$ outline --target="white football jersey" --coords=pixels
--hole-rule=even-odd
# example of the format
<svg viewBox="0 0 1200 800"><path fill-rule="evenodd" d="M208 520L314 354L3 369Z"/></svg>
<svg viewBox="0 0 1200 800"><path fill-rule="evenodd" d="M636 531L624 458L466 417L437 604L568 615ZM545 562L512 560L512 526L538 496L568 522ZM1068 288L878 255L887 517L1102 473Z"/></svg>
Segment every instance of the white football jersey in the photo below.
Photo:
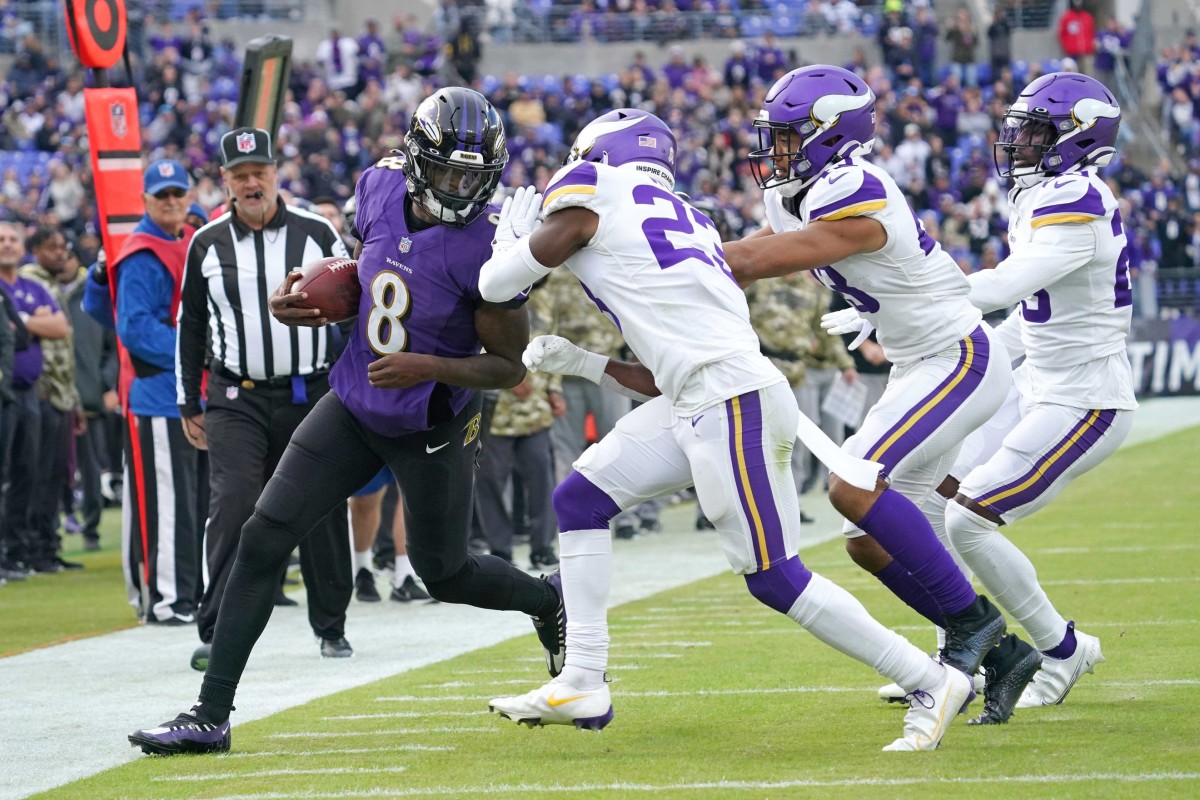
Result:
<svg viewBox="0 0 1200 800"><path fill-rule="evenodd" d="M1136 405L1125 344L1132 318L1132 296L1126 235L1116 200L1108 186L1091 171L1051 177L1034 187L1010 192L1009 243L1013 253L1005 262L1027 262L1026 269L1042 267L1042 274L1051 275L1050 282L1020 302L1021 336L1027 359L1022 382L1023 391L1035 399L1089 408L1135 409ZM1058 265L1036 263L1046 244L1064 246L1074 252L1091 252L1088 260L1062 275L1050 272ZM1086 248L1068 242L1067 237L1079 237L1083 232ZM995 277L1004 275L1005 263Z"/></svg>
<svg viewBox="0 0 1200 800"><path fill-rule="evenodd" d="M885 171L867 162L848 160L826 169L801 197L789 200L769 188L764 199L768 224L774 232L802 230L812 222L867 215L884 226L889 241L877 252L855 255L814 272L815 276L828 287L841 293L849 303L876 327L878 341L890 361L901 366L941 351L971 333L981 322L981 313L967 300L968 286L964 275L949 255L925 232L896 183Z"/></svg>
<svg viewBox="0 0 1200 800"><path fill-rule="evenodd" d="M751 325L745 296L725 264L719 235L710 219L633 165L619 168L586 161L565 166L556 174L544 193L543 210L546 215L571 207L584 207L598 214L599 224L593 240L565 263L601 312L620 329L631 351L654 374L657 387L672 400L676 412L685 417L722 401L786 379L759 351L759 340Z"/></svg>

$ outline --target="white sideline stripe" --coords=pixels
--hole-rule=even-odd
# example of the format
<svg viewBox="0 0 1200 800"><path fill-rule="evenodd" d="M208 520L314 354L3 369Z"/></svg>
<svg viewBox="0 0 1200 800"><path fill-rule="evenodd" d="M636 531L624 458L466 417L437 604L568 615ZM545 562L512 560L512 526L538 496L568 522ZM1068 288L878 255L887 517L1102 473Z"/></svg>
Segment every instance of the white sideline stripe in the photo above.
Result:
<svg viewBox="0 0 1200 800"><path fill-rule="evenodd" d="M1191 583L1200 581L1200 576L1186 576L1184 577L1145 577L1098 579L1073 579L1043 580L1039 581L1042 586L1087 586ZM856 577L837 582L842 588L869 589L886 590L879 582Z"/></svg>
<svg viewBox="0 0 1200 800"><path fill-rule="evenodd" d="M1032 548L1027 552L1031 554L1044 555L1068 555L1094 553L1136 553L1187 550L1200 549L1200 544L1181 544L1171 545L1166 544L1162 545L1112 546L1092 546L1070 547Z"/></svg>
<svg viewBox="0 0 1200 800"><path fill-rule="evenodd" d="M275 751L229 752L216 755L217 763L223 759L262 757L316 757L332 755L355 755L384 752L407 751L453 751L457 748L453 746L444 746L396 743L385 747L357 748L325 749L314 751Z"/></svg>
<svg viewBox="0 0 1200 800"><path fill-rule="evenodd" d="M512 685L525 684L530 681L526 678L522 679L499 680L477 681L456 681L433 684L420 685L416 688L425 689L436 689L459 688L494 685L498 686L505 685Z"/></svg>
<svg viewBox="0 0 1200 800"><path fill-rule="evenodd" d="M652 642L631 642L618 643L610 645L610 649L616 650L628 647L680 647L684 648L697 647L710 647L714 644L709 641L654 641Z"/></svg>
<svg viewBox="0 0 1200 800"><path fill-rule="evenodd" d="M493 733L498 730L493 727L432 726L418 729L404 728L383 730L331 732L321 731L282 732L269 734L267 738L278 739L319 738L342 738L354 736L407 735L434 733L475 733L480 732Z"/></svg>
<svg viewBox="0 0 1200 800"><path fill-rule="evenodd" d="M482 710L478 711L451 711L439 710L437 711L412 711L371 714L342 715L321 717L321 721L380 719L413 718L420 718L434 716L442 717L449 716L486 716L488 712Z"/></svg>
<svg viewBox="0 0 1200 800"><path fill-rule="evenodd" d="M557 785L511 784L453 788L449 787L355 790L350 791L285 793L280 792L228 795L209 798L213 800L336 800L351 797L381 798L454 795L464 797L490 794L628 792L653 793L716 789L745 790L764 790L798 788L824 788L872 786L975 785L998 783L1023 784L1086 783L1105 781L1139 783L1200 780L1200 773L1179 772L1133 774L1113 773L1086 775L1080 774L964 777L944 778L866 778L825 780L801 779L778 781L724 781L665 784L625 783Z"/></svg>
<svg viewBox="0 0 1200 800"><path fill-rule="evenodd" d="M357 774L394 773L406 771L407 767L401 766L389 767L355 768L346 767L299 769L276 769L226 773L182 775L154 777L149 780L153 782L178 782L241 779L257 777L289 776L294 775L334 775Z"/></svg>
<svg viewBox="0 0 1200 800"><path fill-rule="evenodd" d="M1096 628L1132 628L1152 626L1183 626L1200 624L1200 620L1192 619L1184 620L1150 620L1119 622L1077 621L1077 628L1081 630ZM889 626L891 630L898 632L907 631L932 631L932 623L927 623L923 625L897 625Z"/></svg>

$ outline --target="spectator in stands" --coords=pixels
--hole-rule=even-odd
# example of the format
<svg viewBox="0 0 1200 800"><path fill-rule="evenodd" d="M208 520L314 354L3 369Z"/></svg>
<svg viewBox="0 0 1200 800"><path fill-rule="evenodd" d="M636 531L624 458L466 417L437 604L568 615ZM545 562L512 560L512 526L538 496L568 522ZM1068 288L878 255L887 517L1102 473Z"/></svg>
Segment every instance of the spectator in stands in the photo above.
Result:
<svg viewBox="0 0 1200 800"><path fill-rule="evenodd" d="M363 34L359 36L357 43L359 62L359 78L364 84L372 80L382 84L387 54L386 47L380 34L378 20L370 18L365 21Z"/></svg>
<svg viewBox="0 0 1200 800"><path fill-rule="evenodd" d="M1129 44L1131 38L1131 34L1114 15L1108 19L1103 29L1096 35L1094 64L1097 78L1107 86L1114 86L1117 59L1124 61L1125 51Z"/></svg>
<svg viewBox="0 0 1200 800"><path fill-rule="evenodd" d="M322 40L317 47L315 58L323 71L325 83L331 91L344 90L352 97L357 95L356 88L359 84L358 44L353 38L343 37L337 28L331 30L329 38Z"/></svg>
<svg viewBox="0 0 1200 800"><path fill-rule="evenodd" d="M939 36L939 32L932 8L922 7L917 9L916 16L913 28L917 60L917 70L923 86L932 87L937 84L937 47Z"/></svg>
<svg viewBox="0 0 1200 800"><path fill-rule="evenodd" d="M989 57L992 76L998 75L1000 70L1008 66L1012 61L1011 40L1012 33L1008 15L1009 11L1008 0L997 0L992 13L992 20L986 32L989 45Z"/></svg>
<svg viewBox="0 0 1200 800"><path fill-rule="evenodd" d="M1069 6L1060 17L1058 23L1058 38L1063 55L1075 59L1081 72L1089 75L1092 70L1092 57L1095 50L1095 24L1093 15L1084 7L1083 0L1070 0Z"/></svg>
<svg viewBox="0 0 1200 800"><path fill-rule="evenodd" d="M749 91L755 67L748 55L745 41L737 40L730 44L731 53L724 65L723 72L725 85L729 87L741 87L744 91Z"/></svg>
<svg viewBox="0 0 1200 800"><path fill-rule="evenodd" d="M783 51L778 45L774 33L768 29L757 46L754 53L757 73L759 79L768 89L790 67Z"/></svg>
<svg viewBox="0 0 1200 800"><path fill-rule="evenodd" d="M979 40L978 34L971 17L970 11L964 7L960 7L944 37L951 45L951 68L961 84L972 87L977 85L977 55Z"/></svg>
<svg viewBox="0 0 1200 800"><path fill-rule="evenodd" d="M445 48L445 64L454 71L448 75L448 83L460 83L468 86L474 83L477 73L479 61L482 57L482 47L479 39L476 18L472 15L465 15L454 36L447 41Z"/></svg>

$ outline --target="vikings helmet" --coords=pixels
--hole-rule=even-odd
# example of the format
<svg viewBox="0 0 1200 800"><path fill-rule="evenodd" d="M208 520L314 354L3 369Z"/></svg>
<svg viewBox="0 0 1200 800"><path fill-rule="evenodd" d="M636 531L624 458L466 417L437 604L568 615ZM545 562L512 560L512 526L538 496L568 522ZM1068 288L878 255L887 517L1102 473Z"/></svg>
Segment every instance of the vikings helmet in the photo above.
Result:
<svg viewBox="0 0 1200 800"><path fill-rule="evenodd" d="M1107 164L1113 156L1122 112L1113 94L1097 80L1083 74L1058 72L1044 75L1028 85L1006 113L998 141L994 144L994 158L999 176L1013 178L1020 187L1027 188L1050 176Z"/></svg>
<svg viewBox="0 0 1200 800"><path fill-rule="evenodd" d="M611 111L593 120L580 131L566 160L566 164L583 161L619 166L634 164L669 184L674 185L677 143L674 134L664 122L652 114L638 109L624 108Z"/></svg>
<svg viewBox="0 0 1200 800"><path fill-rule="evenodd" d="M483 212L499 184L508 157L502 120L492 105L478 92L467 88L451 87L441 89L423 101L414 112L404 142L406 158L401 163L410 195L441 223L456 227L466 226Z"/></svg>
<svg viewBox="0 0 1200 800"><path fill-rule="evenodd" d="M753 125L758 129L760 148L748 155L761 188L776 188L786 197L794 196L809 185L830 165L844 159L870 152L875 141L875 95L863 80L850 71L834 66L816 65L793 70L778 80L766 95L763 107Z"/></svg>

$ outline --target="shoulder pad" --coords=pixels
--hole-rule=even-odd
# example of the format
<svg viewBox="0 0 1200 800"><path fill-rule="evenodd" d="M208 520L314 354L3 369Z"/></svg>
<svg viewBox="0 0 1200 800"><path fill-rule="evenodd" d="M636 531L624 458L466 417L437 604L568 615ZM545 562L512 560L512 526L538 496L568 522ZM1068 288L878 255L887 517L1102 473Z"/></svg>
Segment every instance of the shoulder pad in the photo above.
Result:
<svg viewBox="0 0 1200 800"><path fill-rule="evenodd" d="M836 220L883 210L887 204L887 191L880 179L860 166L851 164L833 168L819 177L809 189L806 200L810 221L825 220Z"/></svg>
<svg viewBox="0 0 1200 800"><path fill-rule="evenodd" d="M590 162L579 162L565 166L559 170L547 186L542 203L543 213L548 215L560 209L575 206L589 206L596 196L599 180L599 175L596 165Z"/></svg>
<svg viewBox="0 0 1200 800"><path fill-rule="evenodd" d="M1035 190L1031 225L1034 229L1048 225L1070 223L1086 223L1106 216L1102 195L1086 174L1078 173L1051 178L1040 184Z"/></svg>

